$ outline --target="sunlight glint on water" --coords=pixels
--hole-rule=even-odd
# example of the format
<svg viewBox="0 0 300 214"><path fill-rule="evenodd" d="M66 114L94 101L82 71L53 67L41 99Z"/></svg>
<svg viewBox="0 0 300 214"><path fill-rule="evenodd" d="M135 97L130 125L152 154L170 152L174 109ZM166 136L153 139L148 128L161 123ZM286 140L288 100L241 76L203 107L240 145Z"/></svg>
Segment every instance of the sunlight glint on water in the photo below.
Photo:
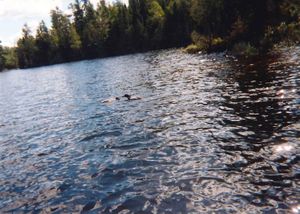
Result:
<svg viewBox="0 0 300 214"><path fill-rule="evenodd" d="M6 212L74 212L91 209L96 213L163 213L268 213L299 213L299 172L300 101L299 90L300 48L283 49L275 56L241 62L224 54L198 55L187 55L178 50L170 50L65 64L33 69L12 71L0 73L0 212ZM140 96L144 99L129 102L124 99L107 103L101 101L114 96L120 97L126 93Z"/></svg>

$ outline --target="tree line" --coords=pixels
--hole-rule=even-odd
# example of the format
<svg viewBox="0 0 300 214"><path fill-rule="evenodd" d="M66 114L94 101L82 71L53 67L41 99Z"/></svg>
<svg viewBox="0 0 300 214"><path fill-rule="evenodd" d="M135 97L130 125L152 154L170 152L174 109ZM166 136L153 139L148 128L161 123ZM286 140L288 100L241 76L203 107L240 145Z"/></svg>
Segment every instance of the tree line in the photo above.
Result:
<svg viewBox="0 0 300 214"><path fill-rule="evenodd" d="M0 70L15 68L26 68L85 59L89 59L173 47L180 47L192 44L186 48L187 52L232 50L233 52L250 54L255 53L260 53L269 49L273 44L283 40L300 42L300 0L294 0L169 0L129 0L128 5L118 2L114 4L106 4L105 0L100 0L96 7L88 0L76 0L70 6L72 14L68 15L58 8L51 11L51 25L49 29L42 20L35 33L25 24L22 30L22 35L16 46L11 48L0 46Z"/></svg>

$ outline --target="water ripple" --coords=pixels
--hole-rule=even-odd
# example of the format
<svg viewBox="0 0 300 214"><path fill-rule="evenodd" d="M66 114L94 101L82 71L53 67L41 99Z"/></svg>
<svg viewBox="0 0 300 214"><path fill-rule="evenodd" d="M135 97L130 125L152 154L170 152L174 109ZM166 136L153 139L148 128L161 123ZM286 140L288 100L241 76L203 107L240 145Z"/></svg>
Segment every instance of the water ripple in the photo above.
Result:
<svg viewBox="0 0 300 214"><path fill-rule="evenodd" d="M177 49L58 65L34 69L12 71L0 73L0 211L22 213L32 212L57 213L89 212L98 213L298 213L300 201L299 186L300 94L299 89L300 47L279 49L276 54L254 60L238 60L223 53L207 55L187 55ZM129 102L124 99L107 104L102 100L115 96L121 96L127 93L141 96L142 100Z"/></svg>

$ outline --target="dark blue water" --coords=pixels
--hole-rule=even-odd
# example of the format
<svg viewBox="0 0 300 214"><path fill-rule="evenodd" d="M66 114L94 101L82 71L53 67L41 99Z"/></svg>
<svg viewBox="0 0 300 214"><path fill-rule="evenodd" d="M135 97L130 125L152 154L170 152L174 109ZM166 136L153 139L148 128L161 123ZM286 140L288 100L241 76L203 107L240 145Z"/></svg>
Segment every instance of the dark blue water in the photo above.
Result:
<svg viewBox="0 0 300 214"><path fill-rule="evenodd" d="M187 55L178 50L170 50L88 61L24 70L17 70L0 73L0 212L29 213L67 213L87 211L91 213L300 213L300 167L300 47L281 49L269 56L252 60L241 61L225 54L197 55ZM123 100L108 103L101 102L108 98L126 94L142 96L142 100L130 101Z"/></svg>

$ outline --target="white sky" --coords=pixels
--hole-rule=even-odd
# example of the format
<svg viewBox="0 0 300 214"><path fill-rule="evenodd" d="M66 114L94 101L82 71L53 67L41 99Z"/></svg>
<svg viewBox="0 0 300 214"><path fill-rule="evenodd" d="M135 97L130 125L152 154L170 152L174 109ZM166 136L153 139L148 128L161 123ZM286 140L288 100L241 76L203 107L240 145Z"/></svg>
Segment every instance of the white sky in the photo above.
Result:
<svg viewBox="0 0 300 214"><path fill-rule="evenodd" d="M50 10L58 6L61 10L67 10L69 4L74 2L74 0L0 0L0 40L2 45L7 46L11 46L15 45L17 40L21 34L21 30L24 24L27 23L34 33L36 28L41 20L44 20L49 26L50 22ZM89 0L96 5L100 0ZM107 2L112 2L115 0L107 0ZM124 2L127 2L127 0L120 0Z"/></svg>

